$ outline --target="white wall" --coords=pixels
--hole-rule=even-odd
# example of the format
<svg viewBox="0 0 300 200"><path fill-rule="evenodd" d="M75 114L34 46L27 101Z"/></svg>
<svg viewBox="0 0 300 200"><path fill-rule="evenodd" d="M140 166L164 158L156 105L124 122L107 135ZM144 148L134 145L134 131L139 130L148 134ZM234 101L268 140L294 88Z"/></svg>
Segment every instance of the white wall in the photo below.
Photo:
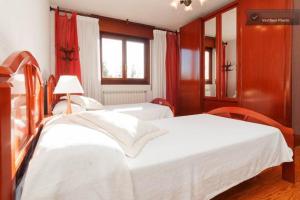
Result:
<svg viewBox="0 0 300 200"><path fill-rule="evenodd" d="M2 63L7 56L16 51L27 50L31 52L35 56L41 67L44 79L49 73L50 53L50 31L49 2L48 0L0 0L0 63Z"/></svg>

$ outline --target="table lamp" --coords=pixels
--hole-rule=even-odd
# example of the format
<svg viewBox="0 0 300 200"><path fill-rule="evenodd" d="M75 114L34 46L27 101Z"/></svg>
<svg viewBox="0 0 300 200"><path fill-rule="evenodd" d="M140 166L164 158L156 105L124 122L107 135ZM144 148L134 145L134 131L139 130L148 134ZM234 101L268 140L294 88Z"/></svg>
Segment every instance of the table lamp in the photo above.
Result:
<svg viewBox="0 0 300 200"><path fill-rule="evenodd" d="M71 114L72 112L70 96L70 94L84 94L83 89L77 77L78 76L65 75L61 75L63 76L60 76L57 84L54 90L54 94L67 94L67 107L66 114Z"/></svg>

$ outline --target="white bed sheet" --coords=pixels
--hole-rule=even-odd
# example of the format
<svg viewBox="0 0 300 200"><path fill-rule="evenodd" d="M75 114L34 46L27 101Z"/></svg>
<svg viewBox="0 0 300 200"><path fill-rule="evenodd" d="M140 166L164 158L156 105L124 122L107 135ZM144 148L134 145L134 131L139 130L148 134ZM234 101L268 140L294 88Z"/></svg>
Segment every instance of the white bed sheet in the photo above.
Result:
<svg viewBox="0 0 300 200"><path fill-rule="evenodd" d="M132 115L142 120L156 120L166 118L170 118L174 116L172 110L167 106L160 105L151 103L140 103L136 104L130 104L112 105L108 105L104 106L104 109L112 111L119 112Z"/></svg>
<svg viewBox="0 0 300 200"><path fill-rule="evenodd" d="M284 162L292 161L292 154L279 130L271 127L218 117L205 114L158 120L150 122L161 128L170 132L149 142L135 159L128 158L117 143L100 132L73 123L59 116L44 128L27 172L21 200L57 199L62 200L72 199L107 200L202 200L209 199L237 184L256 175L264 169L278 165Z"/></svg>
<svg viewBox="0 0 300 200"><path fill-rule="evenodd" d="M133 200L133 194L131 176L127 166L125 155L118 143L106 135L94 130L80 125L69 120L65 117L59 116L54 116L52 120L47 123L42 132L37 145L33 156L29 164L25 178L21 200L117 200Z"/></svg>
<svg viewBox="0 0 300 200"><path fill-rule="evenodd" d="M204 114L153 121L156 126L170 131L169 133L149 142L135 159L128 158L128 164L133 181L135 198L138 200L152 200L156 199L171 200L205 200L210 199L228 189L258 174L267 168L278 165L284 162L292 161L292 151L288 147L281 133L278 129L272 127L214 116Z"/></svg>

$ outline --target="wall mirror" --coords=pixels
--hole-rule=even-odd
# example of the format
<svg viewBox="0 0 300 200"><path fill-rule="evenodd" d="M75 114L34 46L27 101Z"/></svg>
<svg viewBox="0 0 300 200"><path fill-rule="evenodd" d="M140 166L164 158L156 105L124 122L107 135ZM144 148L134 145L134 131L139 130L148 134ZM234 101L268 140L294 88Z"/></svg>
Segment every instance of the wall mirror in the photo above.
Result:
<svg viewBox="0 0 300 200"><path fill-rule="evenodd" d="M204 68L203 76L205 79L205 93L205 97L212 98L215 98L211 100L226 101L236 101L238 95L237 88L237 73L238 69L237 64L237 7L232 7L216 14L212 17L207 18L204 22L203 51L203 60Z"/></svg>
<svg viewBox="0 0 300 200"><path fill-rule="evenodd" d="M237 96L237 40L237 19L237 8L232 9L225 12L221 14L222 24L222 29L221 27L222 33L222 57L221 61L222 73L222 82L223 86L222 89L222 96L228 98L236 98Z"/></svg>
<svg viewBox="0 0 300 200"><path fill-rule="evenodd" d="M216 17L213 18L208 20L206 20L204 26L205 26L204 37L204 57L205 83L205 96L208 97L216 97Z"/></svg>

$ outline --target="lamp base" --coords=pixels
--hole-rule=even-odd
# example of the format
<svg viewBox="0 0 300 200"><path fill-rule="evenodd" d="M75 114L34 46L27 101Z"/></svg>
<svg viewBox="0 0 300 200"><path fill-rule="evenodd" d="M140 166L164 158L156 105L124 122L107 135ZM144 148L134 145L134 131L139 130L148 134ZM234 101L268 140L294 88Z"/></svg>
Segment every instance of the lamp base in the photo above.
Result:
<svg viewBox="0 0 300 200"><path fill-rule="evenodd" d="M66 115L72 114L71 102L70 98L70 94L68 92L67 94L67 106Z"/></svg>

